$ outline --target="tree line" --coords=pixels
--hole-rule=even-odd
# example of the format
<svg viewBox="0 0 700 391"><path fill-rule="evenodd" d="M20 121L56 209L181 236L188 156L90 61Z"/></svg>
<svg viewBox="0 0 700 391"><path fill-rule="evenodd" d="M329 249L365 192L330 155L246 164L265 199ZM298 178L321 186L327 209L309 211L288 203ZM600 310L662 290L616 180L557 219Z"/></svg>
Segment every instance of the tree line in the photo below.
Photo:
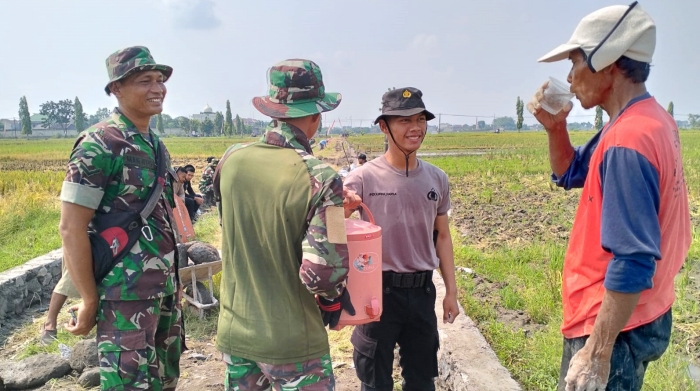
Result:
<svg viewBox="0 0 700 391"><path fill-rule="evenodd" d="M161 134L165 134L165 129L179 128L186 131L188 135L192 132L206 136L215 136L254 135L263 132L267 124L263 121L257 121L251 125L246 125L238 114L233 118L229 99L226 100L226 115L216 111L214 120L207 118L201 121L183 116L173 117L167 114L160 114L152 117L149 126ZM106 119L112 114L108 108L98 108L94 114L86 114L78 97L73 100L67 99L56 101L48 101L40 105L40 113L43 117L42 126L47 129L61 129L64 136L67 136L70 125L74 123L75 129L78 133ZM26 96L21 96L19 106L19 114L21 131L21 135L32 135L32 123Z"/></svg>
<svg viewBox="0 0 700 391"><path fill-rule="evenodd" d="M193 132L206 136L215 136L254 135L263 133L266 125L264 121L260 121L247 125L242 121L238 114L233 118L229 100L226 100L226 114L216 111L214 120L207 118L201 121L183 116L173 117L167 114L160 114L151 118L150 127L157 130L161 134L165 134L165 129L181 128L189 135ZM72 123L78 133L106 119L112 114L108 108L98 108L94 114L86 114L78 97L73 100L66 99L55 102L48 101L40 105L40 114L44 116L42 126L47 129L58 128L63 131L64 136L68 136L68 129ZM516 102L516 114L515 119L507 116L494 119L493 128L520 131L523 127L523 116L524 102L518 95ZM19 103L19 112L21 135L32 135L32 124L26 97L22 96ZM603 126L603 109L597 105L593 126L589 122L579 123L570 123L569 129L591 129L600 130ZM700 128L700 114L688 114L688 123L691 128ZM671 100L667 108L668 113L674 117L674 104ZM486 129L486 123L480 120L477 129Z"/></svg>

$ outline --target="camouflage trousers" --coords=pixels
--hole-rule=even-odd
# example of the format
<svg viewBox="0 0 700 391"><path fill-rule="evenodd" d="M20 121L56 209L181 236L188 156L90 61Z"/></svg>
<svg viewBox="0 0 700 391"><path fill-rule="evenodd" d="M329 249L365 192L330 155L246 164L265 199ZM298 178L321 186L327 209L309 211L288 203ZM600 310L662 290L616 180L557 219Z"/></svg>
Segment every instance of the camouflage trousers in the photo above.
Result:
<svg viewBox="0 0 700 391"><path fill-rule="evenodd" d="M174 294L157 299L134 301L100 301L98 313L97 332L98 353L100 364L101 389L110 391L149 390L159 391L164 390L175 390L179 376L179 363L181 352L181 306Z"/></svg>
<svg viewBox="0 0 700 391"><path fill-rule="evenodd" d="M333 391L335 387L335 381L332 370L331 356L327 354L318 359L313 359L305 362L279 365L264 364L233 356L224 353L223 359L226 364L225 385L225 391L263 391L267 390L286 391Z"/></svg>

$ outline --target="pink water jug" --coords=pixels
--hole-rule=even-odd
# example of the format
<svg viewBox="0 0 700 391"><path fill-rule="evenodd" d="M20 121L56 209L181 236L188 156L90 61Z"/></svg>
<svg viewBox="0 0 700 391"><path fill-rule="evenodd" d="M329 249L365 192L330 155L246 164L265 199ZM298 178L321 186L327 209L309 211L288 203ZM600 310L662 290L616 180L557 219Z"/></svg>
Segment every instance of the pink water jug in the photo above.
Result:
<svg viewBox="0 0 700 391"><path fill-rule="evenodd" d="M374 218L370 211L365 204L360 204L370 221L368 222L356 219L345 219L349 260L349 271L347 288L357 315L352 316L343 310L338 325L334 330L339 330L348 325L358 325L378 321L382 312L382 251L381 228L375 224Z"/></svg>

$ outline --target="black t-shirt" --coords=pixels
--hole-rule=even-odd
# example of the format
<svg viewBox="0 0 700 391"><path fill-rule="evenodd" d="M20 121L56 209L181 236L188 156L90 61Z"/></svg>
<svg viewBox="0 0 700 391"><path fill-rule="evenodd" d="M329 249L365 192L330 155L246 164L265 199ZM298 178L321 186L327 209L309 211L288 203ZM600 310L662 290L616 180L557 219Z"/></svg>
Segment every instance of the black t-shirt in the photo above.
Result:
<svg viewBox="0 0 700 391"><path fill-rule="evenodd" d="M198 195L197 194L193 189L190 181L185 181L184 184L184 189L186 194L185 194L187 198L193 198Z"/></svg>

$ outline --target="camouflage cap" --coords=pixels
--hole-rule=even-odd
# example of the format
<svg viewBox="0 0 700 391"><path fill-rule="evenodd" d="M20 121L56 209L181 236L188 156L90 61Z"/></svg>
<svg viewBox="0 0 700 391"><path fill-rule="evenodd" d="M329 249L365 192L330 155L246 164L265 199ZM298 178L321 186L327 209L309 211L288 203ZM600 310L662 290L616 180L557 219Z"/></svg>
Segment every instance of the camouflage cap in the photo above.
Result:
<svg viewBox="0 0 700 391"><path fill-rule="evenodd" d="M436 117L424 107L425 105L422 99L422 93L419 89L411 87L405 88L394 89L385 93L382 98L382 114L375 119L374 124L377 124L382 117L387 116L410 116L424 112L428 121Z"/></svg>
<svg viewBox="0 0 700 391"><path fill-rule="evenodd" d="M134 46L119 50L110 55L106 60L106 64L108 75L110 81L105 88L105 92L110 95L109 85L113 82L124 78L136 72L150 70L158 70L162 72L166 80L170 78L173 70L171 66L157 64L151 55L148 48L141 46Z"/></svg>
<svg viewBox="0 0 700 391"><path fill-rule="evenodd" d="M252 102L256 109L265 115L274 118L297 118L334 110L340 103L342 98L341 94L325 92L321 71L317 64L310 60L296 59L289 59L276 64L269 71L269 96L255 97Z"/></svg>

